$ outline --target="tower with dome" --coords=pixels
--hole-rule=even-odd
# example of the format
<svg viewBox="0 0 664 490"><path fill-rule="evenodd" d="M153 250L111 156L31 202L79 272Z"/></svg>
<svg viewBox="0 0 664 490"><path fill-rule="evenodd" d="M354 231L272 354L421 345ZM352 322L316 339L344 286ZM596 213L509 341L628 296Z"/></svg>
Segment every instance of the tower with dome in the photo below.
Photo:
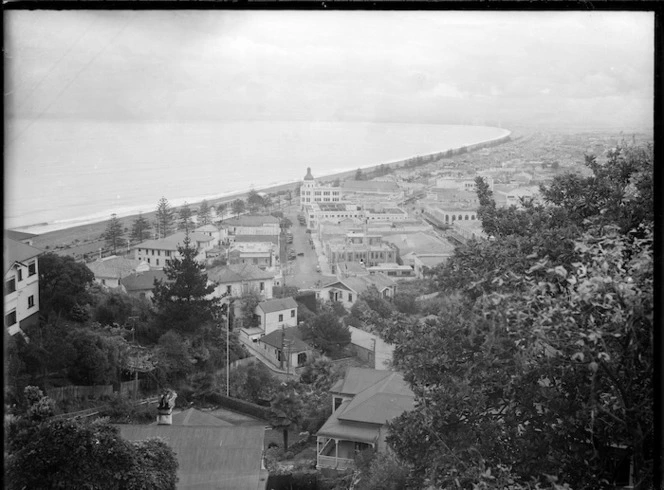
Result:
<svg viewBox="0 0 664 490"><path fill-rule="evenodd" d="M324 186L318 185L311 172L311 168L307 167L307 172L303 179L300 190L300 206L303 210L305 207L314 203L327 202L340 202L342 197L342 189L339 187L335 187L327 185Z"/></svg>

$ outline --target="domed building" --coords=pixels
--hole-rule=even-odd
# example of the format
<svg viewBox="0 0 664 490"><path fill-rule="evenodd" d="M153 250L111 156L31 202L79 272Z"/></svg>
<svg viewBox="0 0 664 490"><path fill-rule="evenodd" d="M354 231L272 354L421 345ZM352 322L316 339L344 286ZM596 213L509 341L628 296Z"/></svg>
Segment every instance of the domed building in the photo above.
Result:
<svg viewBox="0 0 664 490"><path fill-rule="evenodd" d="M311 168L308 167L300 189L300 203L301 209L304 209L305 207L314 203L327 202L337 202L341 201L342 193L341 187L325 186L318 185L311 172Z"/></svg>

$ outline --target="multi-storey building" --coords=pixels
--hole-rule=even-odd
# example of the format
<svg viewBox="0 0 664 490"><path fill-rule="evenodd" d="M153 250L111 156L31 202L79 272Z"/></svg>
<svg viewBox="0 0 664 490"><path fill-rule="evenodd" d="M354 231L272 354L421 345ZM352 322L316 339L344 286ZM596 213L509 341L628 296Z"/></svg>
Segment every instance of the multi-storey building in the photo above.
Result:
<svg viewBox="0 0 664 490"><path fill-rule="evenodd" d="M300 205L302 210L308 205L315 203L333 203L341 201L342 197L342 189L339 187L319 185L312 175L310 167L308 167L300 189Z"/></svg>
<svg viewBox="0 0 664 490"><path fill-rule="evenodd" d="M184 245L185 232L179 232L161 239L153 240L147 240L132 247L135 253L135 259L139 261L146 261L151 268L161 269L171 261L174 257L181 258L178 248ZM206 251L211 250L214 245L215 238L205 234L194 232L189 234L190 246L196 249L197 253L195 259L203 264L206 259Z"/></svg>
<svg viewBox="0 0 664 490"><path fill-rule="evenodd" d="M38 256L44 252L29 245L7 238L4 243L5 263L4 288L4 311L5 325L10 335L14 335L26 327L39 323L39 283Z"/></svg>
<svg viewBox="0 0 664 490"><path fill-rule="evenodd" d="M313 203L305 207L305 216L308 229L317 229L321 222L339 223L345 220L352 219L360 220L364 221L366 216L361 207L355 204L347 202L339 202L335 203Z"/></svg>
<svg viewBox="0 0 664 490"><path fill-rule="evenodd" d="M375 266L381 263L396 262L397 256L397 249L390 244L383 241L380 235L372 235L364 233L350 232L342 239L331 240L325 244L325 252L332 269L332 273L336 273L336 264L346 262L356 262L362 264L367 267Z"/></svg>

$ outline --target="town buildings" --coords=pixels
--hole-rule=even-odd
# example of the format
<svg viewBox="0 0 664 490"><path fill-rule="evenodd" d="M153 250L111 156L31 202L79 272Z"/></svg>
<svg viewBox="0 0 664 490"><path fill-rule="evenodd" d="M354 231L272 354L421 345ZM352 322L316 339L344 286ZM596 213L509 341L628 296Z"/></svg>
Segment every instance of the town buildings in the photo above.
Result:
<svg viewBox="0 0 664 490"><path fill-rule="evenodd" d="M150 269L149 265L145 262L141 262L135 259L112 255L86 264L86 265L93 273L95 277L95 282L107 288L116 288L120 286L120 280L125 277L137 271L142 264L140 271L145 271Z"/></svg>
<svg viewBox="0 0 664 490"><path fill-rule="evenodd" d="M381 235L358 232L348 232L343 239L331 239L325 243L325 254L331 267L333 275L336 271L336 264L346 262L356 262L362 264L367 267L374 266L382 263L397 262L397 252L396 248L383 241Z"/></svg>
<svg viewBox="0 0 664 490"><path fill-rule="evenodd" d="M313 348L299 338L298 327L290 327L276 330L259 338L257 348L272 365L280 369L284 369L288 372L294 372L294 369L304 366L313 355Z"/></svg>
<svg viewBox="0 0 664 490"><path fill-rule="evenodd" d="M255 314L259 319L259 326L265 335L281 329L285 327L293 327L298 325L297 312L298 306L296 301L290 297L285 298L276 298L264 301L258 304L255 310Z"/></svg>
<svg viewBox="0 0 664 490"><path fill-rule="evenodd" d="M394 297L397 287L397 283L380 272L372 275L362 276L363 275L345 277L322 286L318 293L318 297L323 301L338 302L349 310L357 300L359 295L371 287L375 287L383 298L388 299Z"/></svg>
<svg viewBox="0 0 664 490"><path fill-rule="evenodd" d="M250 292L255 292L265 299L271 299L273 295L273 289L275 273L269 271L263 270L252 264L236 264L232 265L220 266L212 268L207 271L208 280L215 285L215 291L211 294L216 297L230 296L235 297L240 297Z"/></svg>
<svg viewBox="0 0 664 490"><path fill-rule="evenodd" d="M39 277L38 256L44 252L29 245L5 237L4 244L4 312L5 326L10 336L22 332L24 328L39 324Z"/></svg>
<svg viewBox="0 0 664 490"><path fill-rule="evenodd" d="M155 269L149 270L140 269L124 277L119 280L119 286L122 291L131 296L149 301L153 298L154 285L155 281L167 282L168 278L165 272L161 269Z"/></svg>
<svg viewBox="0 0 664 490"><path fill-rule="evenodd" d="M134 252L134 258L140 262L145 261L152 268L158 268L163 269L174 257L181 258L178 248L183 246L186 234L185 232L179 232L163 238L154 240L148 240L133 246ZM205 264L206 258L206 251L211 250L214 246L214 237L203 233L189 232L190 246L196 250L195 260Z"/></svg>

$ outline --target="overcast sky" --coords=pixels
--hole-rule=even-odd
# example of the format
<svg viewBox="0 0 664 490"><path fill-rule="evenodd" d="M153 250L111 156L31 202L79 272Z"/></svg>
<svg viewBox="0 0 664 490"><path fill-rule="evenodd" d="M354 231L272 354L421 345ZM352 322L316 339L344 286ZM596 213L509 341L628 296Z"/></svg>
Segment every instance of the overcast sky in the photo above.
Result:
<svg viewBox="0 0 664 490"><path fill-rule="evenodd" d="M509 12L215 11L6 11L6 75L5 98L7 115L11 118L175 119L252 119L347 120L410 122L567 125L578 126L648 127L652 124L653 90L653 14L633 12Z"/></svg>

